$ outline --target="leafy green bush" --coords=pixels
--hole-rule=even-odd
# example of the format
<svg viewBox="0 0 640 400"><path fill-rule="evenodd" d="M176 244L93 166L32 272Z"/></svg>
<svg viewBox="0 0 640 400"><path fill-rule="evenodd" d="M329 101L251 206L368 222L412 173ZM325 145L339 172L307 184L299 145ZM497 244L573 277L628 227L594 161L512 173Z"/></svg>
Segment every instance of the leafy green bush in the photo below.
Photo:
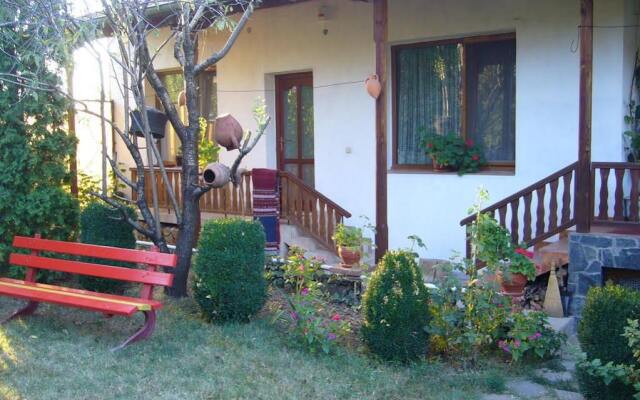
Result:
<svg viewBox="0 0 640 400"><path fill-rule="evenodd" d="M194 295L206 320L218 322L233 321L245 321L258 312L265 303L267 283L264 274L265 257L264 253L265 235L261 224L256 221L251 222L240 219L225 218L210 221L204 225L198 245L198 252L193 269L194 275L193 287Z"/></svg>
<svg viewBox="0 0 640 400"><path fill-rule="evenodd" d="M76 237L78 221L78 203L64 188L69 179L68 160L75 150L76 140L64 131L68 103L60 91L47 89L61 87L59 66L67 64L70 53L66 46L69 42L60 42L57 29L44 29L40 20L33 17L26 2L4 2L0 10L0 21L16 21L0 29L0 47L3 55L0 59L0 71L4 72L0 90L0 273L16 277L24 276L24 268L10 267L7 263L8 255L14 251L11 244L15 235L32 236L39 232L46 239L69 240ZM48 14L59 23L62 2L49 2ZM38 274L40 280L49 280L51 274L46 270ZM25 78L31 83L25 85Z"/></svg>
<svg viewBox="0 0 640 400"><path fill-rule="evenodd" d="M428 335L425 329L429 321L428 298L428 292L423 282L422 274L415 261L414 254L408 251L390 251L383 258L370 280L363 298L362 307L364 320L361 330L366 344L373 353L384 359L391 360L406 361L418 358L425 354L428 342Z"/></svg>
<svg viewBox="0 0 640 400"><path fill-rule="evenodd" d="M80 226L81 230L80 239L82 243L116 247L133 249L137 243L131 226L121 218L121 212L99 201L95 201L88 204L82 212L80 218ZM121 293L126 286L126 282L79 275L78 280L83 289L105 293ZM83 258L83 261L108 265L130 267L136 267L130 264L91 258ZM136 212L131 208L127 208L130 218L136 218Z"/></svg>
<svg viewBox="0 0 640 400"><path fill-rule="evenodd" d="M623 334L628 319L640 319L640 292L614 285L607 285L603 287L594 287L589 290L578 329L578 336L582 349L585 353L588 360L598 359L605 363L612 362L616 364L630 364L634 362L633 354ZM587 399L593 399L632 398L634 392L632 388L617 381L607 385L599 378L591 375L583 368L578 368L578 378L581 390Z"/></svg>

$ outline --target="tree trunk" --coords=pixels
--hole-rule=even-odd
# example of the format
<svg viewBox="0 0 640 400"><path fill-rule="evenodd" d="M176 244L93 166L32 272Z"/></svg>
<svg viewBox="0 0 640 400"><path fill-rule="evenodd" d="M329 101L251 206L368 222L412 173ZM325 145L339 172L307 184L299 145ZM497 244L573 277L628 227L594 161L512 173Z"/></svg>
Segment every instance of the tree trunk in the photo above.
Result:
<svg viewBox="0 0 640 400"><path fill-rule="evenodd" d="M174 279L173 286L166 291L171 297L183 297L187 296L188 273L190 269L192 257L192 250L196 244L195 243L199 227L198 221L200 216L199 199L194 190L197 187L199 179L199 173L197 159L197 150L194 142L187 140L183 144L182 184L181 189L183 201L182 210L182 223L180 229L176 247L176 253L178 257L177 265L174 271Z"/></svg>

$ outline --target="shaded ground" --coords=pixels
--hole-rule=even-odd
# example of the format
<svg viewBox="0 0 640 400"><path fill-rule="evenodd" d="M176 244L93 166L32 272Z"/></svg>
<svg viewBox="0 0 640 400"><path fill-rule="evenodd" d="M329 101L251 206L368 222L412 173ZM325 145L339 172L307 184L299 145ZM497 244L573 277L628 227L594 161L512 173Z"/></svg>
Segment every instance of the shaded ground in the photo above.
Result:
<svg viewBox="0 0 640 400"><path fill-rule="evenodd" d="M504 392L509 381L525 371L498 363L467 371L456 370L443 363L432 361L409 366L388 366L372 360L351 346L334 356L311 356L299 349L281 329L270 325L269 312L263 312L258 319L248 324L210 325L199 319L194 304L188 300L180 302L170 302L160 315L157 332L151 339L114 354L108 350L123 340L141 324L142 317L105 319L98 314L44 305L34 317L13 321L0 328L0 398L6 399L233 399L480 399L483 393ZM18 305L17 301L0 298L0 315L6 315Z"/></svg>

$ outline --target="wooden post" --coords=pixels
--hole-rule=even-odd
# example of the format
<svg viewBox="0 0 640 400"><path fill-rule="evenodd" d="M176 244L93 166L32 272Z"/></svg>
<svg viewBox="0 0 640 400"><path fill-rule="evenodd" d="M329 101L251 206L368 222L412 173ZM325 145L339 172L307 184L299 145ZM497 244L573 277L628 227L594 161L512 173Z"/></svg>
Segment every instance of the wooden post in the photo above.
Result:
<svg viewBox="0 0 640 400"><path fill-rule="evenodd" d="M77 145L74 145L74 149L69 160L70 182L70 190L72 195L77 198L78 196L78 182L77 159ZM67 115L68 135L75 138L76 137L75 122L75 103L71 101L67 111ZM66 66L67 92L72 99L74 95L73 90L73 81L74 69L73 60Z"/></svg>
<svg viewBox="0 0 640 400"><path fill-rule="evenodd" d="M592 114L592 84L593 62L593 0L581 0L580 13L581 17L580 28L580 83L579 118L578 165L576 172L575 211L578 232L589 232L593 212L591 204L592 191L591 184L591 136Z"/></svg>
<svg viewBox="0 0 640 400"><path fill-rule="evenodd" d="M376 261L380 259L388 249L387 201L387 109L386 105L387 93L387 53L386 48L388 33L388 0L374 0L374 31L376 66L376 71L383 90L376 101Z"/></svg>

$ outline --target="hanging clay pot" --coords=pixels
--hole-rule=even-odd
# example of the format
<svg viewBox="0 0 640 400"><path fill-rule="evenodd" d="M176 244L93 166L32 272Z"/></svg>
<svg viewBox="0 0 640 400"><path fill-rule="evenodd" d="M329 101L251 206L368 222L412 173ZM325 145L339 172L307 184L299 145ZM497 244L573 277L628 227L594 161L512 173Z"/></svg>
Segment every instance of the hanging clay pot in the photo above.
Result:
<svg viewBox="0 0 640 400"><path fill-rule="evenodd" d="M225 186L230 180L230 169L226 165L219 163L211 163L205 167L202 174L204 183L215 188L220 188Z"/></svg>
<svg viewBox="0 0 640 400"><path fill-rule="evenodd" d="M372 73L365 81L365 87L368 93L372 98L376 99L380 96L382 88L381 84L377 75L373 74Z"/></svg>
<svg viewBox="0 0 640 400"><path fill-rule="evenodd" d="M215 125L215 141L220 145L224 147L228 150L233 150L238 149L243 135L243 129L239 122L230 114L224 114L216 118Z"/></svg>

